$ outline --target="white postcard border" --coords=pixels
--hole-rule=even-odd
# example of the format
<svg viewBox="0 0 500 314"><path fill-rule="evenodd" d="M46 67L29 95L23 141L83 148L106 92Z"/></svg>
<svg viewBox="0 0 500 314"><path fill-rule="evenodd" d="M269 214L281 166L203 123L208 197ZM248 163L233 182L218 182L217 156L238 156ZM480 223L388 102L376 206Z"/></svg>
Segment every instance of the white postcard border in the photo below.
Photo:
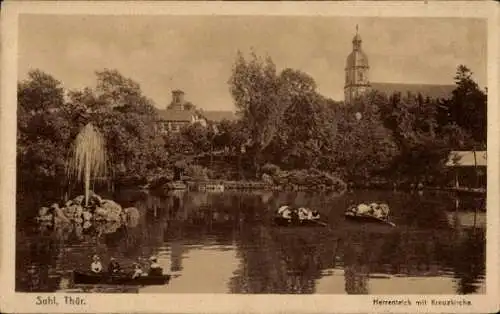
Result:
<svg viewBox="0 0 500 314"><path fill-rule="evenodd" d="M0 311L5 312L30 313L40 312L51 313L84 312L152 312L185 313L262 312L310 313L323 312L452 312L456 313L493 312L499 309L499 240L500 213L498 209L499 201L499 114L498 105L499 53L498 36L500 28L498 16L498 5L492 2L386 2L272 2L253 3L227 2L85 2L16 2L4 3L2 12L2 99L0 131L1 159L3 163L0 168L1 228L1 269ZM331 295L292 296L284 295L232 295L210 294L167 294L113 295L50 293L52 294L18 293L14 292L15 260L15 190L16 128L17 46L18 14L51 14L134 15L138 14L161 15L292 15L407 17L472 17L488 19L488 156L487 245L486 294L461 296L431 295L422 296L412 295L363 296ZM420 307L414 306L372 306L375 298L391 299L464 300L472 301L472 306L426 306ZM36 295L55 295L60 302L59 306L35 306ZM84 297L86 304L79 306L64 305L64 296Z"/></svg>

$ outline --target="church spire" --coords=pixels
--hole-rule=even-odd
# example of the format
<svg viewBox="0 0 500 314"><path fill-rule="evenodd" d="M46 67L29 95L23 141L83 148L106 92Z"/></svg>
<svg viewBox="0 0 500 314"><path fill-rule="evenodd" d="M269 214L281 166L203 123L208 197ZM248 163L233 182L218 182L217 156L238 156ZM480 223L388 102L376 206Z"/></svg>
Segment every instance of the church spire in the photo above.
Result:
<svg viewBox="0 0 500 314"><path fill-rule="evenodd" d="M353 44L353 50L360 50L361 48L361 42L362 42L361 38L359 34L359 27L357 23L356 25L356 33L354 37L352 42Z"/></svg>
<svg viewBox="0 0 500 314"><path fill-rule="evenodd" d="M356 33L352 40L353 50L349 55L346 61L344 93L345 91L345 104L352 104L356 98L363 94L369 89L370 85L368 78L369 74L369 70L368 59L366 55L362 50L361 45L362 40L359 34L359 27L356 23Z"/></svg>

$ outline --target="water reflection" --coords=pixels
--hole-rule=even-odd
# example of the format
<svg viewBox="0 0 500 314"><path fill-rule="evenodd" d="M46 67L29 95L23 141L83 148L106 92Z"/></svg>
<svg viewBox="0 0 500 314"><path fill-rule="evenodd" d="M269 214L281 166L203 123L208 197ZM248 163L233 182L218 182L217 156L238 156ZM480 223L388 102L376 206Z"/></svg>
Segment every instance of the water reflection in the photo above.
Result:
<svg viewBox="0 0 500 314"><path fill-rule="evenodd" d="M140 216L126 225L108 223L80 225L35 225L20 222L17 230L16 287L17 291L76 291L195 293L269 293L302 294L321 293L364 294L405 293L455 294L484 293L485 253L485 225L466 225L449 218L449 213L465 213L464 209L455 209L455 198L445 194L429 193L425 195L370 191L352 192L345 195L300 192L294 193L263 192L247 193L221 193L177 192L161 197L123 192L114 196L118 202L139 208ZM71 276L73 270L87 270L92 254L99 254L106 266L111 257L117 258L125 269L135 262L147 263L148 256L155 254L164 270L174 276L167 286L133 287L80 287L73 284ZM386 201L391 206L393 219L399 228L391 229L380 226L365 226L347 222L342 218L343 210L350 201L361 202ZM328 221L330 227L296 228L273 227L270 222L275 208L284 202L318 209Z"/></svg>

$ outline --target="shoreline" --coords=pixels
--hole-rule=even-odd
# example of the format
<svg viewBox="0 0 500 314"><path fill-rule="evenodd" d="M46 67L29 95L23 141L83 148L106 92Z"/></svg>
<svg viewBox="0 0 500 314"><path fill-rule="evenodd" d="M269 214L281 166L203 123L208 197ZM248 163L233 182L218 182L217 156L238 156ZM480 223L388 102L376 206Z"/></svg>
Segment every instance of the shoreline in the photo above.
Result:
<svg viewBox="0 0 500 314"><path fill-rule="evenodd" d="M487 188L447 187L442 187L428 186L421 188L402 187L395 189L378 185L346 187L342 189L334 186L329 186L323 185L317 186L295 185L280 185L270 184L258 181L232 181L218 180L196 181L184 181L180 180L171 182L152 188L148 186L143 186L138 189L149 191L163 190L168 191L182 190L193 191L207 191L220 192L229 191L252 190L293 192L294 191L309 191L313 192L332 191L340 193L361 190L375 190L399 192L416 192L433 191L446 192L467 195L486 196Z"/></svg>

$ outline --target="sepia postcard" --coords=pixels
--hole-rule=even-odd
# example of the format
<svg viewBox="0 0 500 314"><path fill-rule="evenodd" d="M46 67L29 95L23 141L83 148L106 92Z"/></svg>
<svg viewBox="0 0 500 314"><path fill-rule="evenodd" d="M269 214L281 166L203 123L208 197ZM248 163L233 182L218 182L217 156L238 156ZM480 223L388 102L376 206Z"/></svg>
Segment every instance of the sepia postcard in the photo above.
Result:
<svg viewBox="0 0 500 314"><path fill-rule="evenodd" d="M361 313L371 312L490 313L499 312L499 97L499 5L490 1L368 2L135 2L7 1L2 8L2 90L0 134L1 248L0 311L7 313Z"/></svg>

